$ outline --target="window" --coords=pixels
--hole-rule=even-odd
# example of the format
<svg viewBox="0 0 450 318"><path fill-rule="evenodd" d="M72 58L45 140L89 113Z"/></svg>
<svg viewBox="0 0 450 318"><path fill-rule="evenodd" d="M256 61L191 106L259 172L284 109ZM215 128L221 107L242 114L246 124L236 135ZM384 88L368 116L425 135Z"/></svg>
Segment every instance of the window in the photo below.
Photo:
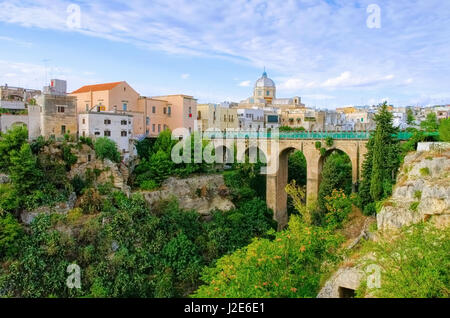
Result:
<svg viewBox="0 0 450 318"><path fill-rule="evenodd" d="M224 122L226 122L226 115L224 115Z"/></svg>
<svg viewBox="0 0 450 318"><path fill-rule="evenodd" d="M171 113L171 106L168 106L168 114L170 117Z"/></svg>
<svg viewBox="0 0 450 318"><path fill-rule="evenodd" d="M121 123L121 125L127 125L127 120L122 120Z"/></svg>
<svg viewBox="0 0 450 318"><path fill-rule="evenodd" d="M270 96L270 91L268 89L266 92L266 96Z"/></svg>
<svg viewBox="0 0 450 318"><path fill-rule="evenodd" d="M104 132L104 136L109 137L111 136L111 131L105 130Z"/></svg>
<svg viewBox="0 0 450 318"><path fill-rule="evenodd" d="M149 125L150 123L150 118L148 117L146 117L146 125Z"/></svg>
<svg viewBox="0 0 450 318"><path fill-rule="evenodd" d="M84 130L82 133L83 138L84 137L86 136L86 132Z"/></svg>
<svg viewBox="0 0 450 318"><path fill-rule="evenodd" d="M61 134L65 134L66 132L66 127L67 126L63 125L61 127Z"/></svg>
<svg viewBox="0 0 450 318"><path fill-rule="evenodd" d="M127 131L121 131L121 135L122 137L126 137L127 135Z"/></svg>
<svg viewBox="0 0 450 318"><path fill-rule="evenodd" d="M94 134L94 135L99 136L100 134L99 130L98 132L97 130Z"/></svg>
<svg viewBox="0 0 450 318"><path fill-rule="evenodd" d="M166 107L164 107L163 110L163 114L166 114Z"/></svg>
<svg viewBox="0 0 450 318"><path fill-rule="evenodd" d="M200 120L201 118L201 111L198 111L198 114L197 119Z"/></svg>
<svg viewBox="0 0 450 318"><path fill-rule="evenodd" d="M168 126L164 124L163 128L164 128L165 131L168 127Z"/></svg>
<svg viewBox="0 0 450 318"><path fill-rule="evenodd" d="M123 103L123 111L127 111L127 103Z"/></svg>
<svg viewBox="0 0 450 318"><path fill-rule="evenodd" d="M158 133L161 132L161 124L158 124Z"/></svg>
<svg viewBox="0 0 450 318"><path fill-rule="evenodd" d="M152 113L155 114L156 112L156 107L154 106L152 106Z"/></svg>
<svg viewBox="0 0 450 318"><path fill-rule="evenodd" d="M155 132L155 124L152 124L152 132Z"/></svg>
<svg viewBox="0 0 450 318"><path fill-rule="evenodd" d="M262 91L258 91L258 96L261 96L262 95Z"/></svg>
<svg viewBox="0 0 450 318"><path fill-rule="evenodd" d="M85 118L82 119L82 124L85 124Z"/></svg>
<svg viewBox="0 0 450 318"><path fill-rule="evenodd" d="M60 113L64 113L65 111L65 107L63 106L57 106L57 112Z"/></svg>
<svg viewBox="0 0 450 318"><path fill-rule="evenodd" d="M104 122L105 125L107 125L111 124L111 120L107 119L105 119Z"/></svg>
<svg viewBox="0 0 450 318"><path fill-rule="evenodd" d="M146 135L149 135L149 129L146 129Z"/></svg>
<svg viewBox="0 0 450 318"><path fill-rule="evenodd" d="M89 111L89 106L90 105L86 104L86 111Z"/></svg>

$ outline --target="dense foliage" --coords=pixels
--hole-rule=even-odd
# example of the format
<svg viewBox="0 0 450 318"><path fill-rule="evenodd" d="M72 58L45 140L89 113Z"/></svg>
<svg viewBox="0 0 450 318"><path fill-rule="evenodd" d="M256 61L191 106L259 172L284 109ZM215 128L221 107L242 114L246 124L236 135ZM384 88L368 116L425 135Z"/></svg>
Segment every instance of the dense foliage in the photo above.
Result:
<svg viewBox="0 0 450 318"><path fill-rule="evenodd" d="M67 215L40 215L32 223L30 233L23 235L21 227L11 216L0 219L0 226L3 234L0 238L1 257L8 262L0 271L0 290L3 296L34 297L72 297L76 296L105 297L164 297L185 296L199 285L198 276L203 266L211 264L216 258L248 244L253 237L265 237L267 232L274 226L270 213L263 202L254 199L238 209L226 213L218 211L214 213L210 222L202 221L200 215L194 211L181 211L174 202L162 203L158 209L150 210L142 197L136 194L130 198L119 192L115 192L104 199L101 213L88 215L77 209L73 210ZM78 290L66 288L67 265L73 262L82 268L82 288Z"/></svg>
<svg viewBox="0 0 450 318"><path fill-rule="evenodd" d="M361 297L369 293L375 297L398 298L450 298L450 287L450 228L438 229L431 224L423 223L401 229L401 233L394 237L386 236L376 242L368 241L362 252L372 255L371 260L365 259L364 266L375 264L381 268L380 288L368 289L367 285L363 284L358 292Z"/></svg>
<svg viewBox="0 0 450 318"><path fill-rule="evenodd" d="M117 146L115 142L106 137L100 137L102 138L97 138L94 144L94 147L97 158L102 159L108 159L114 162L120 162L120 153L117 149Z"/></svg>
<svg viewBox="0 0 450 318"><path fill-rule="evenodd" d="M365 161L363 165L362 180L360 187L361 206L366 214L375 214L375 203L387 197L392 193L392 187L395 182L398 169L400 165L400 155L401 151L399 143L395 135L399 130L393 126L393 115L388 109L387 103L384 103L375 117L376 129L371 135L370 139L367 144L368 151L365 157Z"/></svg>
<svg viewBox="0 0 450 318"><path fill-rule="evenodd" d="M137 144L137 150L141 161L134 171L134 184L144 190L152 190L159 187L163 181L172 175L176 176L185 177L191 174L206 172L210 170L210 165L203 163L195 163L194 158L194 137L185 139L186 147L190 142L191 152L191 163L184 162L176 164L172 159L172 152L174 147L178 142L178 140L172 140L172 135L170 130L167 129L160 134L156 140L145 139ZM206 145L202 142L201 149L203 150Z"/></svg>
<svg viewBox="0 0 450 318"><path fill-rule="evenodd" d="M323 268L322 264L326 261L332 262L338 259L336 252L340 242L339 238L327 229L319 227L309 226L302 222L299 216L292 216L287 230L277 233L275 239L256 239L248 246L218 260L216 266L205 270L202 277L206 285L202 286L195 292L194 297L256 298L263 297L316 297Z"/></svg>
<svg viewBox="0 0 450 318"><path fill-rule="evenodd" d="M344 152L335 151L323 160L325 160L322 171L322 182L320 183L318 195L318 204L319 208L322 212L326 212L326 197L331 195L333 191L342 189L346 195L350 195L352 191L352 164L350 158Z"/></svg>

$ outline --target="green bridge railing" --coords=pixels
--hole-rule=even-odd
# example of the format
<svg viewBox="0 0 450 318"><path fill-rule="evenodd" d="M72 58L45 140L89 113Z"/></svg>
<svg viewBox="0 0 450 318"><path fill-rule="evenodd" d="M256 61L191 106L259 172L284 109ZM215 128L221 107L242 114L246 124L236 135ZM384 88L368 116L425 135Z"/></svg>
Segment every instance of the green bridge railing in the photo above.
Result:
<svg viewBox="0 0 450 318"><path fill-rule="evenodd" d="M325 139L330 137L336 140L365 140L369 139L371 132L369 131L359 131L337 132L306 132L280 132L278 135L280 139ZM224 138L231 139L235 138L239 139L252 138L265 138L269 139L276 136L269 132L257 132L253 131L249 132L243 131L238 132L228 132L224 133L220 132L204 132L204 135L212 139L217 138ZM401 140L407 140L411 138L413 134L409 132L403 131L397 134L396 137ZM440 134L436 132L434 133L424 133L428 136L437 136Z"/></svg>

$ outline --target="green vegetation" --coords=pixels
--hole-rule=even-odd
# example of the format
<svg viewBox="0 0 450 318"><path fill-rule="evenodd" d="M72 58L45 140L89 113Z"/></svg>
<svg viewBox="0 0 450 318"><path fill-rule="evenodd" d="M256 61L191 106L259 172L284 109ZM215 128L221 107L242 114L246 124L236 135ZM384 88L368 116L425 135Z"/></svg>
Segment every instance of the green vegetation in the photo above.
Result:
<svg viewBox="0 0 450 318"><path fill-rule="evenodd" d="M106 137L100 137L102 138L97 138L94 144L94 146L95 152L97 157L103 160L108 159L112 161L117 163L120 162L120 153L117 149L117 146L115 142Z"/></svg>
<svg viewBox="0 0 450 318"><path fill-rule="evenodd" d="M441 120L439 128L439 134L441 141L448 142L450 142L450 118L446 119Z"/></svg>
<svg viewBox="0 0 450 318"><path fill-rule="evenodd" d="M110 193L108 197L98 197L95 191L89 194L91 203L100 199L101 212L88 209L82 204L82 208L73 210L67 215L40 215L32 223L30 233L22 234L22 228L11 215L0 219L0 248L2 260L8 260L0 270L0 290L3 296L30 297L184 297L199 285L199 273L203 266L212 264L216 258L246 245L255 237L269 237L265 234L274 226L271 214L267 209L264 202L255 200L248 202L238 209L226 213L218 211L213 213L211 222L201 221L201 217L196 211L181 211L175 202L164 202L156 209L150 210L143 198L137 194L129 198L119 192ZM67 265L76 262L82 269L82 288L71 290L65 286ZM74 227L77 231L68 231Z"/></svg>
<svg viewBox="0 0 450 318"><path fill-rule="evenodd" d="M425 177L430 175L430 171L428 167L423 167L425 168L422 168L419 170L421 175Z"/></svg>
<svg viewBox="0 0 450 318"><path fill-rule="evenodd" d="M393 136L398 132L398 129L394 128L392 123L393 119L393 115L388 110L387 103L384 103L375 117L376 129L372 134L367 144L368 151L363 164L362 179L359 191L361 208L364 209L364 214L374 214L376 203L391 195L392 189L401 160L401 149L399 145L399 141Z"/></svg>
<svg viewBox="0 0 450 318"><path fill-rule="evenodd" d="M176 140L172 140L171 131L167 129L160 134L156 141L152 141L146 139L140 142L136 145L138 153L141 159L141 163L136 168L134 172L134 185L144 190L152 190L159 187L164 180L171 176L187 177L189 174L206 172L210 170L210 165L203 163L194 163L195 147L194 142L195 138L186 139L186 143L191 143L191 163L185 163L175 164L171 158L173 147L179 142ZM207 144L202 143L201 147L202 151Z"/></svg>
<svg viewBox="0 0 450 318"><path fill-rule="evenodd" d="M423 223L401 229L401 233L394 237L388 236L376 241L367 241L361 253L373 255L373 260L364 260L364 265L376 264L382 268L381 277L381 288L368 289L364 283L358 292L359 297L369 293L375 297L388 298L450 298L449 288L450 268L450 228L439 229L428 223Z"/></svg>
<svg viewBox="0 0 450 318"><path fill-rule="evenodd" d="M285 126L281 126L280 128L279 126L279 131L282 132L304 132L305 130L305 128L303 127L295 127Z"/></svg>
<svg viewBox="0 0 450 318"><path fill-rule="evenodd" d="M192 296L200 298L208 297L229 298L316 297L319 286L323 261L332 262L337 260L336 250L340 242L339 238L323 228L309 226L302 222L299 216L292 216L287 230L277 233L275 239L256 239L248 246L218 260L216 266L203 270L202 279L206 284L200 287Z"/></svg>
<svg viewBox="0 0 450 318"><path fill-rule="evenodd" d="M413 112L411 108L408 108L406 112L407 114L407 118L406 120L408 125L412 125L414 124L416 119L415 118Z"/></svg>
<svg viewBox="0 0 450 318"><path fill-rule="evenodd" d="M425 120L420 123L420 127L424 130L430 132L434 132L438 131L439 125L437 118L436 113L432 112L427 115L426 120Z"/></svg>
<svg viewBox="0 0 450 318"><path fill-rule="evenodd" d="M352 164L349 157L344 152L335 151L325 159L322 172L322 182L320 183L318 197L318 206L322 212L326 212L326 197L330 196L333 192L333 190L338 190L342 189L347 196L351 194L352 190Z"/></svg>
<svg viewBox="0 0 450 318"><path fill-rule="evenodd" d="M411 203L411 204L409 208L411 211L416 212L418 207L420 203L421 202L415 202Z"/></svg>
<svg viewBox="0 0 450 318"><path fill-rule="evenodd" d="M340 258L339 247L343 239L332 231L341 220L348 212L348 205L342 210L339 203L333 205L337 212L328 218L333 223L328 223L324 227L311 225L311 219L312 211L301 203L301 198L305 196L303 190L295 185L295 181L285 189L293 198L294 204L300 215L292 215L290 220L288 229L277 233L274 239L256 239L249 245L231 254L223 257L217 261L216 266L203 270L202 279L207 285L202 286L194 293L193 297L219 297L232 298L275 297L315 297L318 291L322 273L326 272L326 267L336 263ZM342 196L343 192L335 195Z"/></svg>
<svg viewBox="0 0 450 318"><path fill-rule="evenodd" d="M334 141L332 137L326 137L325 143L327 147L332 147L334 143Z"/></svg>

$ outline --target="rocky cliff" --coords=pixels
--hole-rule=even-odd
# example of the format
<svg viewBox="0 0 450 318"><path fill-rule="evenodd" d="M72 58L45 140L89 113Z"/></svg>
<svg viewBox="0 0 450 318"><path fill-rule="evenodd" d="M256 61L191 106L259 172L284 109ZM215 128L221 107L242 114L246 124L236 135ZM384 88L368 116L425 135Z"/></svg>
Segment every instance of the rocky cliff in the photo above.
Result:
<svg viewBox="0 0 450 318"><path fill-rule="evenodd" d="M228 197L229 191L224 182L222 174L214 174L212 175L202 175L194 176L184 179L180 179L172 177L164 181L161 188L155 191L140 191L151 206L162 200L168 200L175 197L179 201L180 208L187 210L194 210L203 215L208 215L211 211L216 210L229 211L235 207Z"/></svg>
<svg viewBox="0 0 450 318"><path fill-rule="evenodd" d="M439 226L447 226L450 222L450 149L437 152L435 151L417 152L412 153L406 156L391 198L385 202L381 210L377 215L377 219L378 229L382 230L400 228L404 226L426 220L430 220L434 222Z"/></svg>
<svg viewBox="0 0 450 318"><path fill-rule="evenodd" d="M377 215L377 227L380 232L372 233L366 228L366 234L364 238L371 240L377 240L378 235L392 235L397 230L405 226L423 221L433 222L437 227L444 227L450 225L450 149L446 147L432 150L425 144L420 149L427 149L427 151L420 151L411 153L406 156L391 197L383 203L383 207ZM352 297L355 290L359 288L362 279L367 271L361 265L361 260L371 256L367 255L358 255L358 251L354 251L341 265L325 283L317 298L333 298ZM357 248L356 244L352 244L350 248ZM365 297L372 297L368 293Z"/></svg>

